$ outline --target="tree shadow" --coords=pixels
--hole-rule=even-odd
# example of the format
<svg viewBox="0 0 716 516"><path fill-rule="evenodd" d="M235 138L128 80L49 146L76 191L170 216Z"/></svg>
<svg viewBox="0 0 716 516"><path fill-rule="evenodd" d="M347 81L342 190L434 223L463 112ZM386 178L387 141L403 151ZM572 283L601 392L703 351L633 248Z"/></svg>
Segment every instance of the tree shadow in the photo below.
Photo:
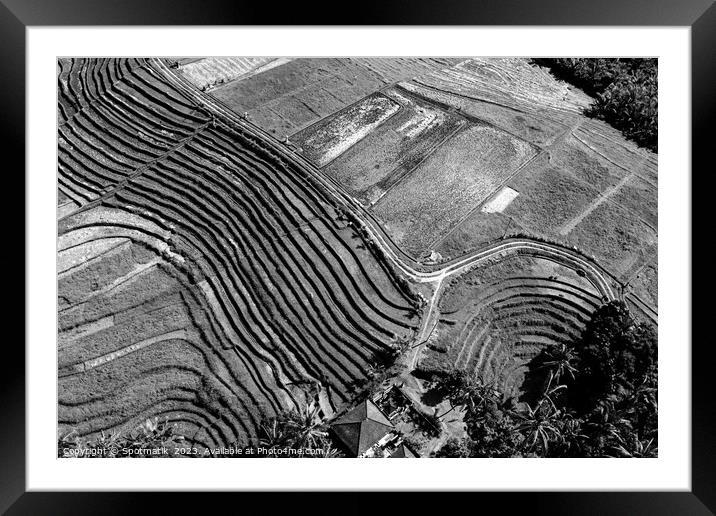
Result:
<svg viewBox="0 0 716 516"><path fill-rule="evenodd" d="M431 387L421 395L421 401L426 405L431 407L436 406L442 402L445 397L445 393L439 389L435 387Z"/></svg>
<svg viewBox="0 0 716 516"><path fill-rule="evenodd" d="M528 369L525 375L521 388L521 394L517 401L526 403L532 406L539 400L547 387L549 379L549 368L544 366L547 359L544 348L542 351L531 359L527 366Z"/></svg>

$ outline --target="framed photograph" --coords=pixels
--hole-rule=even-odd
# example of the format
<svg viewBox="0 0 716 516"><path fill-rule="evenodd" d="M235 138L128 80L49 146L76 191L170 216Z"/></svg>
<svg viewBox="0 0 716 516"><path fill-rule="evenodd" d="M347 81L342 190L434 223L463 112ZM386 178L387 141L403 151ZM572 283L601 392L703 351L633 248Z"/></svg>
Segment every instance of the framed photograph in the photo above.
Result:
<svg viewBox="0 0 716 516"><path fill-rule="evenodd" d="M325 14L314 18L296 7L219 3L4 2L0 14L6 77L3 104L6 153L26 175L16 182L25 224L11 224L7 256L24 256L24 350L11 346L6 373L1 509L9 514L94 513L108 505L119 514L135 509L140 491L351 491L353 499L377 491L460 491L507 498L527 509L553 513L710 514L715 510L712 408L709 341L692 338L692 220L704 204L692 200L692 168L704 169L713 111L715 9L709 1L662 2L658 8L631 1L601 4L545 2L458 3L440 11L424 2L362 7L349 26Z"/></svg>

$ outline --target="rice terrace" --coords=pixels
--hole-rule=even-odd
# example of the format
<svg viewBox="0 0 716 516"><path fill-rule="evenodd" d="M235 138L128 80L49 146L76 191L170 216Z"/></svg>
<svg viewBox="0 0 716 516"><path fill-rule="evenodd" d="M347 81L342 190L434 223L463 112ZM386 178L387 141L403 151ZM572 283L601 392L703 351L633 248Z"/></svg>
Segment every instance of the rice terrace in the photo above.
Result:
<svg viewBox="0 0 716 516"><path fill-rule="evenodd" d="M277 58L273 57L67 58L57 61L58 141L58 457L652 457L658 455L657 409L657 63L655 59L399 58Z"/></svg>

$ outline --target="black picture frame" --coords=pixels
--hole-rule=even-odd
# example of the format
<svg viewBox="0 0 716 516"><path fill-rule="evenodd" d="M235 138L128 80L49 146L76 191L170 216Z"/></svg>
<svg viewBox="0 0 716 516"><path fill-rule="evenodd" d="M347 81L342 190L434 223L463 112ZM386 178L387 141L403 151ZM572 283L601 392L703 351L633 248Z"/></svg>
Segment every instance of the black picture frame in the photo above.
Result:
<svg viewBox="0 0 716 516"><path fill-rule="evenodd" d="M580 25L691 26L692 129L692 177L706 177L713 132L716 83L716 7L711 0L539 0L449 0L435 4L426 0L363 2L341 14L334 3L323 6L320 2L281 4L239 1L143 0L0 0L0 51L4 81L0 96L1 143L10 195L18 204L6 202L5 230L12 252L0 255L7 277L4 283L9 294L6 327L17 326L24 341L24 327L17 323L25 320L25 226L18 221L20 212L24 215L24 176L19 172L25 168L25 29L32 26L93 25L276 25L288 24L327 25ZM567 514L713 514L716 510L716 426L711 365L714 352L710 339L692 339L692 490L688 492L492 493L470 494L479 497L481 504L487 501L534 513ZM59 493L26 492L25 479L25 352L7 332L2 357L8 365L0 376L2 416L0 424L0 511L9 514L116 514L143 512L158 497L164 513L206 506L182 494ZM406 503L430 507L436 496L416 493L409 498L380 496L378 504L392 512L409 510ZM340 512L358 511L367 504L360 493L348 493L340 503ZM692 198L692 221L709 220L708 203ZM285 501L296 510L310 509L314 502L304 502L306 493L294 493ZM701 321L709 303L697 304L693 296L693 323ZM239 493L243 504L262 503L266 495ZM224 502L231 494L213 494L211 503ZM692 252L692 268L699 265L700 256ZM691 343L672 343L687 348ZM461 504L459 494L452 503ZM372 494L370 507L377 502Z"/></svg>

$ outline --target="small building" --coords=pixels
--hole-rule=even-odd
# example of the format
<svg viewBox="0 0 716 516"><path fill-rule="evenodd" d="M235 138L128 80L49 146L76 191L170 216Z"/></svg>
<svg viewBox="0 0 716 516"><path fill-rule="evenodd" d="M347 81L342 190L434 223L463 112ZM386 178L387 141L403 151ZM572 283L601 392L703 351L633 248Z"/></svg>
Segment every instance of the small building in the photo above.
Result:
<svg viewBox="0 0 716 516"><path fill-rule="evenodd" d="M331 425L331 429L336 438L349 454L355 457L360 457L393 432L394 428L391 422L372 400L367 399L336 420Z"/></svg>
<svg viewBox="0 0 716 516"><path fill-rule="evenodd" d="M388 458L407 458L420 457L415 453L403 443L404 435L396 429L391 420L381 408L372 399L367 399L334 421L330 426L334 438L337 442L350 456L357 457Z"/></svg>

